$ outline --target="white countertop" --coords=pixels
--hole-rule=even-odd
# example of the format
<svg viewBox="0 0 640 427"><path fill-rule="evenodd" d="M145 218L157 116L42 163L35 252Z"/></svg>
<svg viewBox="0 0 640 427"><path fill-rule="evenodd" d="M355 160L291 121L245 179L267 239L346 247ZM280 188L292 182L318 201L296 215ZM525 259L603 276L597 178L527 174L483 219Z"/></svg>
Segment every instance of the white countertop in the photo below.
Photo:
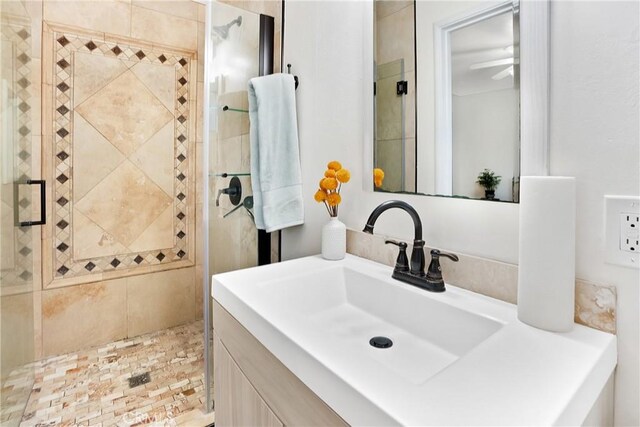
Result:
<svg viewBox="0 0 640 427"><path fill-rule="evenodd" d="M578 425L582 423L615 368L617 356L616 336L575 324L573 331L566 333L547 332L525 325L517 319L516 306L449 285L445 293L431 293L390 278L392 268L348 254L343 261L327 261L318 256L310 257L213 276L212 296L287 367L350 425ZM296 290L304 291L305 280L344 268L362 272L374 280L411 296L419 304L433 305L433 301L489 319L499 325L488 337L437 372L411 378L400 365L394 370L384 369L377 358L386 350L374 349L368 345L356 346L347 334L327 335L315 328L302 309L291 311L283 308L300 303L287 292L274 290L273 285L290 277L299 277ZM420 360L421 354L416 350L407 366Z"/></svg>

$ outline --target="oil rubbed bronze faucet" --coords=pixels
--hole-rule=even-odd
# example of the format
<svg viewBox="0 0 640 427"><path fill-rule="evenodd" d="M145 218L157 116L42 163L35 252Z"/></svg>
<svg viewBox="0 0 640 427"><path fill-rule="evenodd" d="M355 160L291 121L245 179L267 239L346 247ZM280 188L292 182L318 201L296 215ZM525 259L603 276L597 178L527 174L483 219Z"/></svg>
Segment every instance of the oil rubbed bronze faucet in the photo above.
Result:
<svg viewBox="0 0 640 427"><path fill-rule="evenodd" d="M425 264L424 247L425 243L422 239L422 222L416 210L406 202L397 200L390 200L383 203L376 207L369 217L363 231L373 235L374 226L379 216L388 209L397 208L405 211L411 216L414 226L414 238L412 252L410 262L408 262L406 251L408 245L404 242L399 242L387 239L384 243L398 245L399 251L392 277L403 282L434 292L441 292L445 291L445 285L442 276L439 261L439 256L444 256L454 261L458 261L458 257L454 254L442 253L436 249L431 251L432 258L428 273L425 273Z"/></svg>

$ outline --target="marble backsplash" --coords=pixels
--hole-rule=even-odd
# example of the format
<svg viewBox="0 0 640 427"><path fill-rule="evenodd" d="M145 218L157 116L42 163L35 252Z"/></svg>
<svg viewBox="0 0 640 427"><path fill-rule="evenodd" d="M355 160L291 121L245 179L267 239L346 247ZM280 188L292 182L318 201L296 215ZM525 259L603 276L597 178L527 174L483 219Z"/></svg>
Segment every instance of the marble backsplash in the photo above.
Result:
<svg viewBox="0 0 640 427"><path fill-rule="evenodd" d="M447 283L462 288L513 304L517 304L517 288L518 266L516 265L458 253L459 262L454 262L442 257L441 265L443 274ZM576 288L574 321L577 323L612 334L616 334L616 302L617 298L616 287L596 284L576 279ZM373 235L349 229L347 233L347 249L348 253L394 267L397 254L397 246L384 244L385 236Z"/></svg>

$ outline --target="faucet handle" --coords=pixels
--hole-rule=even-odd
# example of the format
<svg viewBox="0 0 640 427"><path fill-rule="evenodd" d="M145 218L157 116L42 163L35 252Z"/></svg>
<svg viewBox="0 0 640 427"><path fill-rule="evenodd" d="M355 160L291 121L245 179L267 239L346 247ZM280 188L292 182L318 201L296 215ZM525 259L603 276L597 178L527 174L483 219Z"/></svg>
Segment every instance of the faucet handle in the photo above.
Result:
<svg viewBox="0 0 640 427"><path fill-rule="evenodd" d="M385 240L385 244L391 244L395 245L399 247L399 251L395 266L394 271L409 272L409 261L406 252L408 245L404 242L400 242L392 240Z"/></svg>
<svg viewBox="0 0 640 427"><path fill-rule="evenodd" d="M431 256L431 261L426 275L426 279L429 284L434 288L433 290L437 292L441 292L445 290L445 285L441 269L439 258L442 256L450 259L455 262L459 261L458 256L454 254L442 252L436 249L430 250Z"/></svg>
<svg viewBox="0 0 640 427"><path fill-rule="evenodd" d="M430 251L433 260L434 258L438 260L438 257L442 256L450 259L455 262L458 262L459 260L458 256L454 254L450 253L442 252L440 250L434 249Z"/></svg>

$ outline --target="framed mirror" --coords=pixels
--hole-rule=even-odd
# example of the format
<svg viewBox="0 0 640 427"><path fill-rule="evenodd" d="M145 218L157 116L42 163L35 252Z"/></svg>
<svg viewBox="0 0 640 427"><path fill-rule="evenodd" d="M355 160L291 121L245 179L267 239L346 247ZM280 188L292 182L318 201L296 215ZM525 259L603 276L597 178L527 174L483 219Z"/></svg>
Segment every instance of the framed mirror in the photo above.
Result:
<svg viewBox="0 0 640 427"><path fill-rule="evenodd" d="M544 1L398 1L374 0L373 5L373 138L366 146L373 167L384 170L384 179L381 186L371 185L374 191L451 197L499 202L518 202L520 175L548 175L548 17L548 3Z"/></svg>

